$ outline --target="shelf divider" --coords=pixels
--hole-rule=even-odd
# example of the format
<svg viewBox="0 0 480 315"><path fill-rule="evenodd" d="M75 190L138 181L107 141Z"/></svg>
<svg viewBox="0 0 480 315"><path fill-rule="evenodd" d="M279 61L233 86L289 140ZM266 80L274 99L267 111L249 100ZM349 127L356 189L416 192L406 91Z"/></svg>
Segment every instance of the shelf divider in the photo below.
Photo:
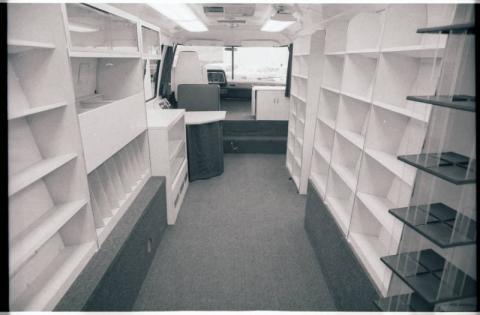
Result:
<svg viewBox="0 0 480 315"><path fill-rule="evenodd" d="M8 118L8 120L12 120L14 119L21 118L36 114L43 113L56 109L66 107L67 103L63 102L59 102L53 104L42 106L35 107L27 109L28 110L19 111L16 113L9 113Z"/></svg>

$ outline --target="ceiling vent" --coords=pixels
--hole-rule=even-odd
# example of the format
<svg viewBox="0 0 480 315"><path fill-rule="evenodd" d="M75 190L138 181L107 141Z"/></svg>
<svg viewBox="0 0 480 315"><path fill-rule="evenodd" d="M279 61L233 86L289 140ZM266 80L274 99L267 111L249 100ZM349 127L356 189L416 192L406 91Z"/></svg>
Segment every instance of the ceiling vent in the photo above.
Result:
<svg viewBox="0 0 480 315"><path fill-rule="evenodd" d="M213 6L203 6L203 10L206 16L209 17L215 16L216 17L220 16L237 17L250 17L254 15L255 11L255 4L225 4L220 6L219 5Z"/></svg>
<svg viewBox="0 0 480 315"><path fill-rule="evenodd" d="M232 19L228 20L220 20L216 21L219 23L223 23L240 24L245 24L246 22L246 20L239 20Z"/></svg>

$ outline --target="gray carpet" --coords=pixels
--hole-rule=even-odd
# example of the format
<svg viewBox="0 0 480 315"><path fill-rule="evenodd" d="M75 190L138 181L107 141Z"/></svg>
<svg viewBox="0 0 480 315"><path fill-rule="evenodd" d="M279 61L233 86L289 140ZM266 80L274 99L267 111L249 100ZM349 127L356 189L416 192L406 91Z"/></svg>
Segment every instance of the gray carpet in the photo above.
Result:
<svg viewBox="0 0 480 315"><path fill-rule="evenodd" d="M191 182L176 224L167 228L134 306L134 310L297 310L326 311L335 310L334 303L304 229L305 197L297 194L295 186L288 178L284 155L246 154L225 154L225 173L217 178Z"/></svg>
<svg viewBox="0 0 480 315"><path fill-rule="evenodd" d="M226 120L254 120L254 116L251 113L251 100L229 100L221 99L221 110L227 111Z"/></svg>

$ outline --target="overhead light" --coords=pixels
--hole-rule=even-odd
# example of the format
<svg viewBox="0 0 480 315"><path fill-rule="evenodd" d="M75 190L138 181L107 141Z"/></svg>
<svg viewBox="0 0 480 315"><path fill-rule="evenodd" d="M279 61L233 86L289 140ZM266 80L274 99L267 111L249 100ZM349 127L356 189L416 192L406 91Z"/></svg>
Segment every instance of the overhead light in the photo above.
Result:
<svg viewBox="0 0 480 315"><path fill-rule="evenodd" d="M296 21L281 21L269 19L263 26L261 29L261 31L268 32L279 32L283 30L295 22Z"/></svg>
<svg viewBox="0 0 480 315"><path fill-rule="evenodd" d="M205 25L185 3L153 3L153 2L148 5L163 15L175 22L181 27L186 30L190 32L203 32L209 30Z"/></svg>

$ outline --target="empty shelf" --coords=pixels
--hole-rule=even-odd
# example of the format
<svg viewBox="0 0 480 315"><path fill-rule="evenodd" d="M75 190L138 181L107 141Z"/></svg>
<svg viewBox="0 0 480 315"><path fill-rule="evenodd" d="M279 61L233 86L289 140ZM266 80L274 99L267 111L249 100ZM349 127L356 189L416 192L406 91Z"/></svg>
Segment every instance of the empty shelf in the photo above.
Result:
<svg viewBox="0 0 480 315"><path fill-rule="evenodd" d="M55 45L51 43L43 42L31 41L15 39L11 39L7 41L8 49L8 53L10 54L14 54L31 50L38 49L47 50L51 50L55 49Z"/></svg>
<svg viewBox="0 0 480 315"><path fill-rule="evenodd" d="M365 152L371 157L379 163L396 176L402 180L409 185L413 185L415 178L415 174L414 169L404 163L400 161L394 156L390 154L380 151L372 149L366 149Z"/></svg>
<svg viewBox="0 0 480 315"><path fill-rule="evenodd" d="M28 116L32 115L49 111L55 109L65 107L67 106L67 103L63 102L58 102L60 103L56 103L48 105L35 107L24 110L23 111L19 111L15 113L9 113L8 118L8 120L11 120Z"/></svg>
<svg viewBox="0 0 480 315"><path fill-rule="evenodd" d="M323 85L322 88L328 91L338 94L340 93L340 90L332 87L330 87Z"/></svg>
<svg viewBox="0 0 480 315"><path fill-rule="evenodd" d="M463 23L461 24L454 24L434 27L430 27L422 28L417 29L417 33L449 34L451 32L457 34L461 33L474 34L475 32L475 24L473 23Z"/></svg>
<svg viewBox="0 0 480 315"><path fill-rule="evenodd" d="M181 149L184 142L183 140L174 140L169 142L169 150L171 150L170 153L169 160L172 160L177 154Z"/></svg>
<svg viewBox="0 0 480 315"><path fill-rule="evenodd" d="M70 51L69 54L70 57L79 58L140 58L141 56L139 52L135 52L127 51L123 52L119 51L105 51L100 50L96 51L92 50L93 51Z"/></svg>
<svg viewBox="0 0 480 315"><path fill-rule="evenodd" d="M65 247L60 253L22 294L12 303L11 308L17 310L28 310L53 309L55 305L64 293L65 289L65 284L73 280L94 252L96 246L96 242L89 242L79 245Z"/></svg>
<svg viewBox="0 0 480 315"><path fill-rule="evenodd" d="M330 119L322 117L318 117L318 120L327 126L331 129L334 130L335 128L335 121L332 119Z"/></svg>
<svg viewBox="0 0 480 315"><path fill-rule="evenodd" d="M338 133L347 140L356 146L361 149L363 149L364 137L359 134L343 129L339 128L337 128L336 131Z"/></svg>
<svg viewBox="0 0 480 315"><path fill-rule="evenodd" d="M343 181L349 188L353 193L355 191L356 183L356 178L353 172L346 167L343 166L337 163L332 162L331 165L332 168L335 172Z"/></svg>
<svg viewBox="0 0 480 315"><path fill-rule="evenodd" d="M308 78L308 76L306 75L299 74L295 73L291 74L295 77L307 80Z"/></svg>
<svg viewBox="0 0 480 315"><path fill-rule="evenodd" d="M330 150L328 146L323 146L315 145L314 148L322 158L328 164L330 160L331 151Z"/></svg>
<svg viewBox="0 0 480 315"><path fill-rule="evenodd" d="M77 154L66 154L60 156L44 159L25 169L15 174L10 178L9 183L9 196L11 196L33 183L52 172L77 157Z"/></svg>
<svg viewBox="0 0 480 315"><path fill-rule="evenodd" d="M447 206L441 203L435 203L430 205L424 205L393 209L388 210L390 213L414 230L440 247L445 248L466 245L475 244L476 240L476 222L461 214Z"/></svg>
<svg viewBox="0 0 480 315"><path fill-rule="evenodd" d="M365 103L370 103L371 101L369 97L367 97L343 91L342 90L341 94L348 97L361 101Z"/></svg>
<svg viewBox="0 0 480 315"><path fill-rule="evenodd" d="M394 273L429 304L433 304L446 302L454 300L476 296L476 281L457 268L445 261L445 259L429 248L418 252L409 252L380 258ZM445 268L448 268L448 273L455 274L455 277L441 277ZM449 279L441 279L443 278L451 278Z"/></svg>
<svg viewBox="0 0 480 315"><path fill-rule="evenodd" d="M411 46L395 47L386 48L382 49L382 53L390 53L403 55L415 58L425 58L442 57L444 52L444 48L442 47L430 46L415 45Z"/></svg>
<svg viewBox="0 0 480 315"><path fill-rule="evenodd" d="M291 97L292 96L296 98L301 101L301 102L306 103L306 99L302 97L299 97L301 96L294 94L296 93L291 93Z"/></svg>
<svg viewBox="0 0 480 315"><path fill-rule="evenodd" d="M30 227L13 241L10 253L10 274L14 274L29 258L35 254L38 249L56 233L67 222L81 209L87 204L87 200L80 200L59 205L51 209L42 216Z"/></svg>
<svg viewBox="0 0 480 315"><path fill-rule="evenodd" d="M383 312L390 312L394 311L399 312L429 312L433 311L433 305L429 304L425 301L416 293L406 294L394 296L389 297L381 298L374 302L378 309Z"/></svg>
<svg viewBox="0 0 480 315"><path fill-rule="evenodd" d="M394 219L388 214L388 210L393 207L393 203L386 198L366 193L361 192L357 192L357 197L377 220L377 221L388 229L391 230L394 223Z"/></svg>
<svg viewBox="0 0 480 315"><path fill-rule="evenodd" d="M322 197L322 199L324 195L326 190L326 183L327 179L325 175L317 174L312 172L310 177L313 184Z"/></svg>
<svg viewBox="0 0 480 315"><path fill-rule="evenodd" d="M475 96L457 95L453 96L407 96L407 100L418 102L425 103L438 106L451 108L466 111L475 112L476 105Z"/></svg>
<svg viewBox="0 0 480 315"><path fill-rule="evenodd" d="M421 114L422 113L417 113L411 110L382 102L377 101L373 101L373 105L401 115L418 120L422 122L428 122L429 117Z"/></svg>
<svg viewBox="0 0 480 315"><path fill-rule="evenodd" d="M371 58L376 59L380 54L380 52L376 49L364 49L366 50L348 51L347 54L355 55L359 55L367 58Z"/></svg>
<svg viewBox="0 0 480 315"><path fill-rule="evenodd" d="M472 161L470 169L467 169L469 161L467 157L451 152L444 152L439 156L435 153L412 155L408 155L398 156L398 159L419 169L457 185L476 183L475 172L475 160Z"/></svg>
<svg viewBox="0 0 480 315"><path fill-rule="evenodd" d="M329 196L325 199L325 201L330 208L330 212L334 216L335 220L342 230L343 234L347 234L350 218L350 214L345 211L347 211L345 207L344 207L342 203L342 199Z"/></svg>

